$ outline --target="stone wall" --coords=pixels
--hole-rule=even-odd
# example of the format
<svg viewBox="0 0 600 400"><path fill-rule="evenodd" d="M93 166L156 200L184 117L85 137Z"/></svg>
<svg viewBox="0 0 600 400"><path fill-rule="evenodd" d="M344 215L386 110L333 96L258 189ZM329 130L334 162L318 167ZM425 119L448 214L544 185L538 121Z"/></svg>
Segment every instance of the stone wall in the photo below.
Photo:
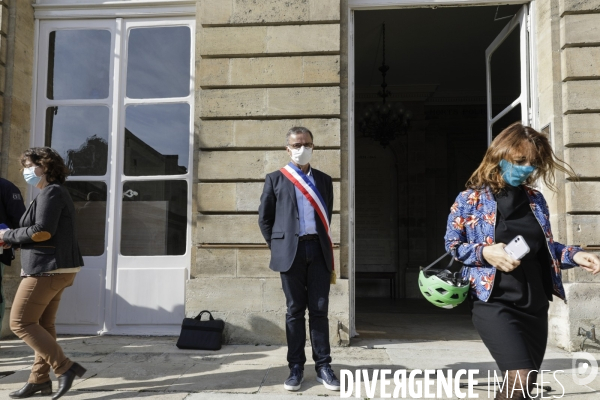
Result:
<svg viewBox="0 0 600 400"><path fill-rule="evenodd" d="M0 90L2 98L0 102L1 129L0 162L0 176L15 183L25 196L27 188L20 171L19 155L30 145L30 113L33 76L34 36L33 0L1 0L0 5L1 18L0 33ZM6 267L4 271L3 282L5 297L5 315L0 332L0 338L11 334L8 324L10 310L16 289L20 281L20 263L18 257L10 267Z"/></svg>
<svg viewBox="0 0 600 400"><path fill-rule="evenodd" d="M551 207L551 219L556 240L563 243L582 245L600 245L600 204L595 194L600 191L600 167L597 161L600 156L600 102L597 94L600 82L600 0L577 1L554 0L536 2L537 10L538 82L540 106L540 126L551 124L552 143L557 155L567 161L579 176L581 182L568 182L563 174L557 174L558 193L553 196L549 190L545 192ZM578 350L584 338L577 335L580 327L589 330L593 324L600 327L600 299L597 294L600 287L600 276L594 277L579 268L563 271L568 304L554 300L550 312L550 341L568 350ZM599 351L600 346L586 341L586 349Z"/></svg>
<svg viewBox="0 0 600 400"><path fill-rule="evenodd" d="M196 50L196 103L197 183L194 214L196 254L187 288L186 313L192 315L203 309L215 310L215 315L227 321L226 340L232 343L285 343L285 301L278 274L268 269L270 255L258 226L258 206L265 175L282 167L289 159L284 150L285 132L294 125L304 125L314 133L315 150L312 165L334 178L335 201L332 227L334 243L339 244L347 223L339 215L345 201L341 193L341 146L344 139L340 137L340 0L260 0L203 0L198 3ZM335 250L337 271L342 277L330 288L330 341L335 345L347 340L349 305L346 259L339 256L345 249L341 246Z"/></svg>

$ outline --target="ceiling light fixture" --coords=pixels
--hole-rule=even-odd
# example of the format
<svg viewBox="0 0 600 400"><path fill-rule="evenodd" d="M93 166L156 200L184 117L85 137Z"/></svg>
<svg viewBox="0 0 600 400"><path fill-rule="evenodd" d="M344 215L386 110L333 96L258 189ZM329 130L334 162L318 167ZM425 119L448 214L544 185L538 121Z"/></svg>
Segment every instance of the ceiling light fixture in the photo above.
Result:
<svg viewBox="0 0 600 400"><path fill-rule="evenodd" d="M406 110L401 103L392 103L386 102L386 98L390 97L391 93L387 88L386 75L390 68L386 65L385 54L385 23L382 24L383 47L383 54L382 65L377 69L381 72L382 78L381 89L377 95L382 98L382 103L362 103L357 109L358 130L364 137L369 137L378 142L385 148L394 140L400 136L406 134L410 126L411 112Z"/></svg>

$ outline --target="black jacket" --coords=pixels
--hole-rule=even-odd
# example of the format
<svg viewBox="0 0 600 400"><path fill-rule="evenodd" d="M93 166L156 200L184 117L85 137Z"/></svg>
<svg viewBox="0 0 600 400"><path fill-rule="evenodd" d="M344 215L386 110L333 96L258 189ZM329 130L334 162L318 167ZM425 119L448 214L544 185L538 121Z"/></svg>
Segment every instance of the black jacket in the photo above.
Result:
<svg viewBox="0 0 600 400"><path fill-rule="evenodd" d="M25 211L25 208L22 196L20 190L11 182L0 177L0 222L5 224L12 229L19 227L19 222ZM4 249L0 259L1 262L6 265L11 265L11 262L14 257L13 249Z"/></svg>
<svg viewBox="0 0 600 400"><path fill-rule="evenodd" d="M259 207L259 226L264 237L271 250L270 268L275 271L284 272L289 270L297 252L299 232L299 218L295 187L290 180L279 171L267 174L261 198L261 203ZM315 185L326 203L330 224L333 208L333 189L332 180L330 176L313 168L312 173L315 181ZM315 219L322 250L329 270L332 270L333 255L325 227L315 211Z"/></svg>
<svg viewBox="0 0 600 400"><path fill-rule="evenodd" d="M4 235L4 241L9 244L20 245L21 249L21 266L25 273L29 275L52 271L61 268L73 268L83 266L83 261L76 238L75 211L73 202L66 188L59 184L53 183L42 189L20 220L20 228L8 231Z"/></svg>

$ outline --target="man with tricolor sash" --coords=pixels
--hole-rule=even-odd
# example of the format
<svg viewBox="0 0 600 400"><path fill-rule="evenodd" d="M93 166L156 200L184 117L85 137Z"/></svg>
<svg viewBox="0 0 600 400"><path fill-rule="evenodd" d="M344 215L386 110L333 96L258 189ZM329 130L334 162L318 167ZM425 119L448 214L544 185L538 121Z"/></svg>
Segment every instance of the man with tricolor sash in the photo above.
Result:
<svg viewBox="0 0 600 400"><path fill-rule="evenodd" d="M305 312L308 307L309 327L313 358L317 375L315 379L331 390L339 390L340 383L330 365L331 359L330 353L328 311L330 283L335 283L335 275L330 225L333 206L333 184L330 176L313 168L309 165L313 148L313 134L305 127L294 127L286 133L286 150L291 159L290 163L279 170L267 175L259 209L259 227L271 251L270 268L280 274L287 307L286 320L286 335L288 347L287 358L290 374L284 385L284 389L294 391L300 389L304 376L306 331Z"/></svg>

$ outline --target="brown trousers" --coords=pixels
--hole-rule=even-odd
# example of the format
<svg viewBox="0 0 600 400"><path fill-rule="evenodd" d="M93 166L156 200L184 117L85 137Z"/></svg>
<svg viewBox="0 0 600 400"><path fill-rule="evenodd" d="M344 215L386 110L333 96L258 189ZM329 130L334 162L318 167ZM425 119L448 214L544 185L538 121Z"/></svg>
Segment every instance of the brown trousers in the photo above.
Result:
<svg viewBox="0 0 600 400"><path fill-rule="evenodd" d="M56 376L64 374L74 363L65 356L62 349L56 340L55 320L62 294L65 288L71 286L77 273L64 273L46 277L26 277L22 279L15 296L12 306L10 317L10 327L13 332L35 351L35 359L28 382L37 384L46 382L50 380L49 371L51 367Z"/></svg>

